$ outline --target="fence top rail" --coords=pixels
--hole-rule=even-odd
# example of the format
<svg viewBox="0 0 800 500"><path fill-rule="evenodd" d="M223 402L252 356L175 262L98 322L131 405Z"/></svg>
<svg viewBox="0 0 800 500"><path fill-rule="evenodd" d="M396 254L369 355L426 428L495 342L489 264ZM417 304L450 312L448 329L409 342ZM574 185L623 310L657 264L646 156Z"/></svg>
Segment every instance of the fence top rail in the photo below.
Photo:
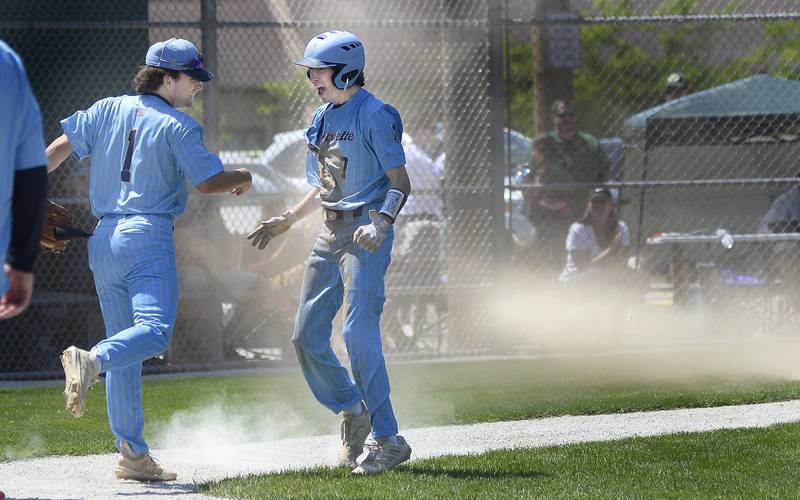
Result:
<svg viewBox="0 0 800 500"><path fill-rule="evenodd" d="M771 178L730 178L708 179L682 180L638 181L628 181L610 182L602 184L592 183L556 183L550 184L528 183L522 183L505 186L508 190L553 191L583 189L587 190L597 187L605 187L610 189L631 188L639 188L650 189L666 187L718 186L753 185L759 185L800 184L800 177L775 177Z"/></svg>
<svg viewBox="0 0 800 500"><path fill-rule="evenodd" d="M81 21L66 20L62 21L42 21L0 20L0 29L70 30L80 29L87 30L163 28L182 29L200 29L204 27L202 20L189 21L116 20L112 21L95 20ZM384 19L362 20L348 20L347 25L351 27L382 28L426 29L443 28L485 28L488 20L484 18L462 19L443 18L430 19ZM274 21L267 20L258 21L217 20L212 23L217 29L232 28L260 28L285 29L323 28L330 26L330 21L322 20Z"/></svg>
<svg viewBox="0 0 800 500"><path fill-rule="evenodd" d="M800 19L800 12L774 12L770 13L709 14L668 15L654 16L591 16L587 17L571 16L554 16L543 18L508 18L507 23L514 25L553 25L557 24L566 25L601 24L643 24L697 22L740 22L793 20Z"/></svg>
<svg viewBox="0 0 800 500"><path fill-rule="evenodd" d="M542 19L534 18L507 18L503 20L510 25L578 25L601 24L639 24L701 22L743 22L800 20L800 12L777 12L773 13L714 14L648 16L594 16L588 17L570 16L553 16ZM201 19L190 21L159 21L130 19L109 21L101 20L28 21L24 20L0 20L0 29L111 29L171 28L198 29L204 27ZM461 19L455 19L442 16L428 19L389 19L347 20L348 26L363 27L381 27L426 28L471 27L478 28L485 27L488 19L484 17ZM330 20L303 20L285 21L263 20L258 21L217 19L214 23L217 28L262 28L295 29L329 26Z"/></svg>

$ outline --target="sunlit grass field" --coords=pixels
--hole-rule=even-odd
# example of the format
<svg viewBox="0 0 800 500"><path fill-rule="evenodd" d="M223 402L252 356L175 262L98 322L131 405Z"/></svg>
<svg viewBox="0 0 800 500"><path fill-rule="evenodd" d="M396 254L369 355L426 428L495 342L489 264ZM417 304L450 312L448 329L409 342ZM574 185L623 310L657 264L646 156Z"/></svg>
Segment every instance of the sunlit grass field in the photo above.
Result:
<svg viewBox="0 0 800 500"><path fill-rule="evenodd" d="M346 470L321 468L270 475L231 479L201 486L201 492L231 498L255 499L270 498L303 499L366 498L385 499L466 498L796 498L800 489L800 470L797 466L799 458L800 423L760 429L727 430L698 434L685 434L534 449L504 450L469 456L446 456L410 462L380 476L370 477L352 477Z"/></svg>
<svg viewBox="0 0 800 500"><path fill-rule="evenodd" d="M480 361L401 364L391 366L392 398L401 428L525 419L570 414L596 414L779 401L800 398L800 380L730 364L730 354L674 353L537 359L500 359ZM255 442L281 438L336 433L339 421L313 400L300 372L226 376L197 376L144 381L144 402L147 438L154 448L173 446L170 437L183 442L194 427L218 422L227 442ZM75 455L114 452L113 441L106 419L103 387L101 383L90 391L85 417L74 419L63 410L62 386L0 389L0 461L51 455Z"/></svg>

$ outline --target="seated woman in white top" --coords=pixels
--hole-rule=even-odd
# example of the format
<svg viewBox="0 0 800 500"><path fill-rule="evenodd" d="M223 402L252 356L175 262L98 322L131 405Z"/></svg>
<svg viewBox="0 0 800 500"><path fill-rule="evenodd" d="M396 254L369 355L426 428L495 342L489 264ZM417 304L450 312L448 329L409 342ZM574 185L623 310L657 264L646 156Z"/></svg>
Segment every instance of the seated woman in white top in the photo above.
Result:
<svg viewBox="0 0 800 500"><path fill-rule="evenodd" d="M586 279L593 280L617 271L624 270L630 243L628 229L625 223L618 218L614 210L611 193L607 188L597 187L591 191L586 211L581 219L571 225L566 240L567 260L560 278L562 282L584 281Z"/></svg>

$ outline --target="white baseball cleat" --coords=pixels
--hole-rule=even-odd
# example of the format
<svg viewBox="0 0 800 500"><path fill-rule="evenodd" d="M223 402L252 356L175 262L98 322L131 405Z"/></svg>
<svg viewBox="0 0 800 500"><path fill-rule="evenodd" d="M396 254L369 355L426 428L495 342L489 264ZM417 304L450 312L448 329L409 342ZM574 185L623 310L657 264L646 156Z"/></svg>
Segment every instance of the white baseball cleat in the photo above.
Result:
<svg viewBox="0 0 800 500"><path fill-rule="evenodd" d="M397 436L398 443L396 444L386 441L382 443L373 442L366 444L370 451L368 455L359 466L352 471L353 474L362 475L373 475L382 473L408 460L411 455L411 448L402 436Z"/></svg>
<svg viewBox="0 0 800 500"><path fill-rule="evenodd" d="M341 427L341 447L339 453L339 466L353 469L358 465L356 459L363 453L365 440L369 436L371 429L370 414L362 401L362 415L358 416L343 416Z"/></svg>
<svg viewBox="0 0 800 500"><path fill-rule="evenodd" d="M91 358L91 354L87 351L72 346L62 352L61 361L65 374L65 385L64 396L67 411L75 418L79 418L84 414L86 394L89 388L93 386L99 379L99 374L95 365Z"/></svg>
<svg viewBox="0 0 800 500"><path fill-rule="evenodd" d="M124 442L120 446L120 451L114 471L115 475L118 479L142 481L174 481L177 477L177 473L165 471L151 455L149 452L138 456L134 455L128 443Z"/></svg>

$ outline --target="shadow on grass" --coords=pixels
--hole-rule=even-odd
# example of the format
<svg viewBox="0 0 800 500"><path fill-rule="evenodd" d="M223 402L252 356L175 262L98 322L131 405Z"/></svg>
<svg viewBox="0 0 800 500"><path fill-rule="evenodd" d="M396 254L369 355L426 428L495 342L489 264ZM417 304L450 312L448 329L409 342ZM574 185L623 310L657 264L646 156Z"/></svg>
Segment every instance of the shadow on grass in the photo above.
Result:
<svg viewBox="0 0 800 500"><path fill-rule="evenodd" d="M419 465L411 463L402 465L392 470L378 476L353 476L348 469L338 468L318 467L299 470L291 470L264 475L254 474L242 477L224 479L218 482L203 483L197 485L197 491L206 494L216 486L235 485L243 481L255 480L256 485L266 480L267 484L274 480L283 485L292 484L299 480L304 487L319 483L333 484L337 481L341 481L340 486L350 485L354 487L359 484L364 485L370 485L391 484L397 482L404 483L408 481L412 481L418 484L435 483L437 479L443 478L456 480L481 482L503 480L527 480L549 478L550 474L533 470L503 471L481 470L469 468L444 468L428 465ZM309 497L320 497L309 493ZM388 481L388 483L376 482L374 481Z"/></svg>
<svg viewBox="0 0 800 500"><path fill-rule="evenodd" d="M490 471L467 469L445 469L426 466L418 466L411 464L395 469L396 472L410 473L419 476L427 476L448 477L458 479L478 479L482 480L493 479L524 479L549 477L549 475L542 472L534 471Z"/></svg>
<svg viewBox="0 0 800 500"><path fill-rule="evenodd" d="M118 492L114 495L124 497L149 497L153 496L176 497L195 494L200 491L199 485L195 483L167 482L155 482L145 481L139 483L144 491L130 492ZM129 480L125 480L124 483L134 484L138 481Z"/></svg>

